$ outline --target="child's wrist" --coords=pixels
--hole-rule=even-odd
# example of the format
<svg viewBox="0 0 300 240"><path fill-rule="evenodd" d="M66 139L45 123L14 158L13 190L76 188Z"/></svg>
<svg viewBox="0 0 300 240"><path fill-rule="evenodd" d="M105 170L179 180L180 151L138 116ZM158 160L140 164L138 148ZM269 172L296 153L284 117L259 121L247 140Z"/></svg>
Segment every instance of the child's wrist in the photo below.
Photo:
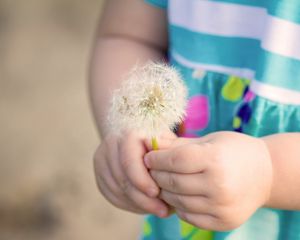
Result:
<svg viewBox="0 0 300 240"><path fill-rule="evenodd" d="M272 199L274 184L274 165L272 159L272 155L270 149L270 145L269 147L268 141L266 137L259 138L262 142L266 151L266 161L269 161L270 163L271 179L269 188L269 192L267 193L267 197L265 202L263 203L263 207L272 207Z"/></svg>

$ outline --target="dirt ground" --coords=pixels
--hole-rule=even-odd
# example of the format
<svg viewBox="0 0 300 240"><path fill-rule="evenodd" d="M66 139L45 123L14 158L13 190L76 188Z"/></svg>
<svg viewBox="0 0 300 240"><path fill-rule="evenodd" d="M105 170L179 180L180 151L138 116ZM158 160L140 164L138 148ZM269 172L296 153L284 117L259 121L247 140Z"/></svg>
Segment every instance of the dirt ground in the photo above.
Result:
<svg viewBox="0 0 300 240"><path fill-rule="evenodd" d="M116 209L106 202L98 192L95 185L92 166L92 158L93 152L99 142L89 108L86 85L89 54L95 28L101 9L102 0L28 0L24 1L10 0L0 0L0 240L72 240L93 239L117 240L136 239L139 229L140 217Z"/></svg>

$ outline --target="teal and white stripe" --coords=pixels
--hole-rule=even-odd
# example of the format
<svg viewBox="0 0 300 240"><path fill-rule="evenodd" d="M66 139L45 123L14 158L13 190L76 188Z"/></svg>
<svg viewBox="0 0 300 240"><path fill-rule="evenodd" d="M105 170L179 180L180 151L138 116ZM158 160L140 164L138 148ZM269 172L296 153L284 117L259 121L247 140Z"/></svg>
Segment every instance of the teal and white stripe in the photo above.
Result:
<svg viewBox="0 0 300 240"><path fill-rule="evenodd" d="M252 80L250 85L250 89L258 95L265 98L275 102L279 102L283 104L296 105L300 105L300 92L286 89L267 84L254 80Z"/></svg>
<svg viewBox="0 0 300 240"><path fill-rule="evenodd" d="M237 37L260 40L262 49L263 49L292 58L300 59L300 52L299 41L295 41L300 39L300 25L267 14L266 9L258 7L246 6L214 2L194 0L190 0L190 4L184 4L184 1L180 0L172 0L172 3L169 8L169 19L171 24L194 32L198 32L212 35L232 37Z"/></svg>
<svg viewBox="0 0 300 240"><path fill-rule="evenodd" d="M213 2L228 3L241 5L257 7L263 8L268 10L267 11L270 15L293 22L300 24L300 20L299 16L300 12L300 1L298 0L209 0ZM208 0L204 0L202 1L206 1Z"/></svg>
<svg viewBox="0 0 300 240"><path fill-rule="evenodd" d="M300 61L294 58L288 58L273 52L262 49L258 40L243 38L231 38L192 32L182 28L172 25L170 28L170 35L172 43L171 51L175 53L183 58L195 63L210 65L214 65L234 69L238 69L238 73L241 69L245 69L245 71L251 70L256 73L253 75L257 80L292 90L300 91ZM235 74L235 70L232 72L223 72L229 74ZM214 41L213 45L209 44ZM248 77L244 75L240 77Z"/></svg>
<svg viewBox="0 0 300 240"><path fill-rule="evenodd" d="M261 44L261 48L277 54L291 58L295 59L300 60L300 25L298 24L274 17L268 17L266 27L265 33L262 37Z"/></svg>
<svg viewBox="0 0 300 240"><path fill-rule="evenodd" d="M250 86L250 89L258 95L267 99L285 104L300 105L300 92L298 91L291 90L278 87L258 81L254 79L255 72L253 70L244 68L232 68L218 65L204 64L196 62L193 62L183 57L175 52L171 52L171 58L180 64L189 68L200 69L205 69L211 71L222 73L230 75L234 75L249 79L252 79Z"/></svg>
<svg viewBox="0 0 300 240"><path fill-rule="evenodd" d="M264 25L260 24L264 22L267 14L266 9L255 7L232 4L199 0L188 0L188 5L185 1L179 0L170 0L168 11L169 17L169 22L173 25L195 32L198 32L212 35L232 37L242 37L247 38L260 39L264 30Z"/></svg>
<svg viewBox="0 0 300 240"><path fill-rule="evenodd" d="M168 10L170 41L170 49L171 57L185 66L202 68L227 74L239 76L255 80L253 90L257 94L281 103L294 104L299 104L300 84L300 0L168 0L164 0L162 5L167 6ZM275 90L276 94L270 94L269 91ZM156 3L160 0L148 0Z"/></svg>
<svg viewBox="0 0 300 240"><path fill-rule="evenodd" d="M254 77L255 72L253 70L245 68L234 68L221 65L207 64L199 62L192 61L186 58L174 51L172 51L170 57L174 60L180 64L186 67L196 69L204 69L215 72L238 76L249 79L253 79Z"/></svg>

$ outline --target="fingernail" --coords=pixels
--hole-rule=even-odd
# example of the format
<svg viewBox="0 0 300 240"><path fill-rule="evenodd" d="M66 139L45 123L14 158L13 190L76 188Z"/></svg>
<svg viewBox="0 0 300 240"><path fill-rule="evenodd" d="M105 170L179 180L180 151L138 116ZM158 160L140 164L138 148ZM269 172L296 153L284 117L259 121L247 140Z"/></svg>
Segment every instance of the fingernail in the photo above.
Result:
<svg viewBox="0 0 300 240"><path fill-rule="evenodd" d="M145 155L144 160L144 162L147 168L150 168L149 161L149 156L147 155Z"/></svg>
<svg viewBox="0 0 300 240"><path fill-rule="evenodd" d="M167 211L165 208L163 208L159 210L158 215L161 219L162 218L166 217L168 212Z"/></svg>
<svg viewBox="0 0 300 240"><path fill-rule="evenodd" d="M158 193L157 189L155 188L149 188L147 192L147 195L150 197L156 197Z"/></svg>

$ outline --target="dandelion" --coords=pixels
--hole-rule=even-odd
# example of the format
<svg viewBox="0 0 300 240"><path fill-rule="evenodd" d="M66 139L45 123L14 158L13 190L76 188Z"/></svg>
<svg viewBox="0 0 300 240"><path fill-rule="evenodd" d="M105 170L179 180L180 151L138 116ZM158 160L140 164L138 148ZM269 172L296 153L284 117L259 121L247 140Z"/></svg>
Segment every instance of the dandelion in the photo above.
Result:
<svg viewBox="0 0 300 240"><path fill-rule="evenodd" d="M177 71L173 68L165 64L150 62L144 66L134 68L129 74L127 79L123 81L121 88L115 91L113 95L111 107L108 116L108 122L111 128L116 134L120 134L125 130L137 130L144 133L148 137L152 139L152 145L153 149L158 149L157 138L163 131L171 130L182 121L185 114L187 91L181 78Z"/></svg>

